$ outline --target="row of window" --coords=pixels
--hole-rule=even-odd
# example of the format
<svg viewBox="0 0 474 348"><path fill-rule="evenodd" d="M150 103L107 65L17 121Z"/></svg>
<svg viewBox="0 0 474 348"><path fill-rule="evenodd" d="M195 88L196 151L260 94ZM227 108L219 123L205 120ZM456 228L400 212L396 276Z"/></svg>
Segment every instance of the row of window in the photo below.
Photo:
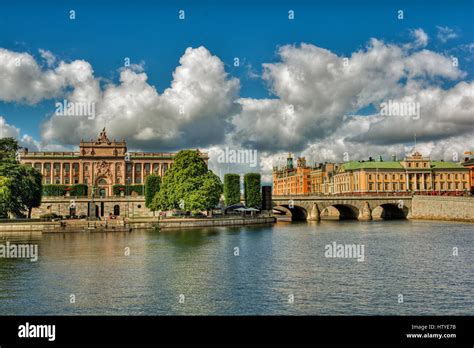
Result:
<svg viewBox="0 0 474 348"><path fill-rule="evenodd" d="M435 179L439 179L444 180L445 178L449 180L453 179L458 180L467 180L468 178L468 174L450 174L452 173L445 174L441 173L441 174L438 173L434 175ZM403 174L392 174L391 177L392 180L405 180L405 175ZM374 179L376 175L369 174L368 176L368 180L370 181ZM384 180L389 180L390 175L388 174L384 174L383 176ZM382 174L377 174L376 176L378 181L382 178ZM430 176L426 176L425 178L426 180L430 180Z"/></svg>
<svg viewBox="0 0 474 348"><path fill-rule="evenodd" d="M392 183L394 184L386 183L379 183L375 184L373 183L369 183L368 190L371 191L405 191L406 187L404 183ZM469 185L466 183L436 183L434 189L437 190L460 190L469 189ZM410 183L408 186L408 190L431 190L433 189L431 185L425 185L425 187L419 183L414 184ZM336 186L339 192L350 192L351 190L349 184L340 184ZM355 191L358 191L358 187L355 187Z"/></svg>
<svg viewBox="0 0 474 348"><path fill-rule="evenodd" d="M79 184L79 163L72 163L72 182L71 179L71 163L63 163L63 182L61 182L61 163L53 163L53 178L51 178L51 163L34 163L34 168L42 173L44 177L44 184ZM150 170L152 167L155 174L159 174L159 163L152 164L148 163L143 164L145 177L151 174ZM135 168L135 179L134 183L138 184L142 183L141 175L142 167L142 163L134 164ZM131 184L133 175L132 176L133 164L131 163L127 163L126 183ZM89 185L89 164L84 164L84 183ZM163 174L164 174L172 164L164 163L162 164ZM121 177L119 174L116 179L117 184L121 184ZM121 165L117 163L117 172L118 170L120 173ZM32 163L25 163L25 165L32 166Z"/></svg>

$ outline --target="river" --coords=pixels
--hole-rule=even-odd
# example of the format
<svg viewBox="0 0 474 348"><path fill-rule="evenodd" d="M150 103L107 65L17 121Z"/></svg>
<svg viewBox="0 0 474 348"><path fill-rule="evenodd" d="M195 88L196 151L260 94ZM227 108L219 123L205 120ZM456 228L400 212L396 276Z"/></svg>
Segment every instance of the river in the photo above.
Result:
<svg viewBox="0 0 474 348"><path fill-rule="evenodd" d="M32 243L38 245L39 261L0 258L0 314L7 315L246 315L474 315L474 225L463 222L409 221L325 221L318 223L302 223L280 222L272 226L256 226L160 231L136 231L129 233L61 233L22 235L0 235L0 243ZM363 261L356 258L326 258L326 246L334 243L363 246Z"/></svg>

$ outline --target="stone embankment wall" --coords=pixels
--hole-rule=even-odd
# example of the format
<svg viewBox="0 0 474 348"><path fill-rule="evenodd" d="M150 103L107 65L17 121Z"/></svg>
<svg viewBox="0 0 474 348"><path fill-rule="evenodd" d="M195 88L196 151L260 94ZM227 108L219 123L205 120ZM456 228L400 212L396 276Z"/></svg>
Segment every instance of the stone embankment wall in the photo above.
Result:
<svg viewBox="0 0 474 348"><path fill-rule="evenodd" d="M208 227L235 226L259 224L268 224L277 222L274 217L262 216L257 217L233 217L205 219L194 219L190 218L157 220L156 218L143 218L127 219L126 223L122 220L114 220L106 222L102 221L69 220L63 222L66 226L61 226L61 222L42 222L38 221L24 222L13 221L0 223L0 233L11 232L71 232L82 232L90 230L93 231L99 231L103 230L112 232L114 229L121 231L126 228L139 229L147 229L154 228L157 224L161 228L165 229L172 228L195 228Z"/></svg>
<svg viewBox="0 0 474 348"><path fill-rule="evenodd" d="M189 228L210 227L233 226L260 224L266 224L275 223L276 219L273 217L236 217L234 218L225 218L203 219L168 219L160 220L159 223L160 228ZM132 219L128 225L133 228L142 228L147 229L156 225L158 221L157 220L141 219Z"/></svg>
<svg viewBox="0 0 474 348"><path fill-rule="evenodd" d="M440 220L449 220L474 222L474 197L460 197L426 196L413 196L411 212L408 218L417 219Z"/></svg>
<svg viewBox="0 0 474 348"><path fill-rule="evenodd" d="M92 204L96 205L100 216L106 217L118 210L118 215L128 217L153 217L153 212L145 207L145 200L144 196L128 196L124 197L118 196L111 196L113 197L99 198L95 198L93 203L91 197L43 197L41 206L32 210L32 218L38 218L44 214L49 214L53 213L64 216L69 215L72 203L76 209L76 215L88 215L88 207Z"/></svg>

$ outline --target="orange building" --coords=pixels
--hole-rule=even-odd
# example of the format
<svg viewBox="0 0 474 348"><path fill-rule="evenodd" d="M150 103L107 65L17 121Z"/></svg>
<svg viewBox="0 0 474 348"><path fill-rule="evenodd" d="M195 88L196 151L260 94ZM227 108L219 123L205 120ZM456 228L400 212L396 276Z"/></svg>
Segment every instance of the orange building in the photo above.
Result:
<svg viewBox="0 0 474 348"><path fill-rule="evenodd" d="M371 158L367 161L353 161L340 164L329 163L321 164L312 168L308 167L304 158L299 158L297 168L293 168L291 157L287 162L287 166L281 169L275 168L273 174L274 195L301 194L329 195L378 194L394 193L399 194L410 194L414 192L425 194L459 194L469 192L472 187L474 161L465 163L465 166L453 162L433 161L417 152L398 162L395 157L390 161L384 161L381 157L377 162Z"/></svg>
<svg viewBox="0 0 474 348"><path fill-rule="evenodd" d="M275 167L273 171L273 194L276 195L305 194L311 193L311 178L310 174L311 168L307 167L305 158L301 157L297 159L297 166L294 167L292 156L288 155L286 166L282 168Z"/></svg>

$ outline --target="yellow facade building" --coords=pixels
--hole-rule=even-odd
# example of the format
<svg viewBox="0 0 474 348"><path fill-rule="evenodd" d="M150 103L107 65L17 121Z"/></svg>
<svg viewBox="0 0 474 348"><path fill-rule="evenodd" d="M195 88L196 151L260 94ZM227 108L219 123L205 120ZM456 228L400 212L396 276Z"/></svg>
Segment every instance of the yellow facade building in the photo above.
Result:
<svg viewBox="0 0 474 348"><path fill-rule="evenodd" d="M414 192L421 194L461 194L471 191L471 181L469 169L458 163L439 161L433 161L417 152L398 162L394 157L391 161L384 161L380 158L377 162L371 158L367 161L353 161L340 164L327 163L311 168L307 166L304 158L299 159L299 163L304 163L303 167L294 169L287 167L280 169L274 169L273 175L274 195L297 194L337 195L378 194L410 194Z"/></svg>

